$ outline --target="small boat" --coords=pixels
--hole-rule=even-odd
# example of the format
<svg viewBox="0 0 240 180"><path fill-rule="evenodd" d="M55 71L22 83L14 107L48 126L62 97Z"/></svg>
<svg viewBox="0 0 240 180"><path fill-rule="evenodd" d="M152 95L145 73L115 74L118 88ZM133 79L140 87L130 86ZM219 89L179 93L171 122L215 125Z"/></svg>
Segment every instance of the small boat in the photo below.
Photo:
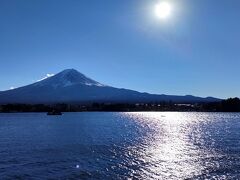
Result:
<svg viewBox="0 0 240 180"><path fill-rule="evenodd" d="M54 110L49 112L48 111L47 115L62 115L62 112Z"/></svg>

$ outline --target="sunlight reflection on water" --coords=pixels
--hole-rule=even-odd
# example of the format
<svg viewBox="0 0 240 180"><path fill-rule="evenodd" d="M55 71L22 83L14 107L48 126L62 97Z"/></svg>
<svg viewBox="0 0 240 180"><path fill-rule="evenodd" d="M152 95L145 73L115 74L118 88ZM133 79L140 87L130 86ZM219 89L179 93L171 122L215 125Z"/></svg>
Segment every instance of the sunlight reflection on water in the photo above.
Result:
<svg viewBox="0 0 240 180"><path fill-rule="evenodd" d="M199 148L198 145L204 142L202 135L205 139L208 132L202 132L201 125L208 123L209 119L205 114L194 114L174 112L168 113L169 112L154 113L150 112L148 113L125 113L124 115L133 119L146 129L148 133L144 138L142 143L133 148L137 150L139 157L145 164L142 168L142 171L136 173L142 173L142 177L161 178L161 177L176 178L186 178L198 176L212 164L203 164L202 158L219 157L222 155L210 148ZM209 141L215 141L208 135Z"/></svg>
<svg viewBox="0 0 240 180"><path fill-rule="evenodd" d="M240 113L229 113L159 112L109 113L89 113L64 113L64 115L59 117L50 117L43 113L0 114L0 179L145 179L240 179Z"/></svg>

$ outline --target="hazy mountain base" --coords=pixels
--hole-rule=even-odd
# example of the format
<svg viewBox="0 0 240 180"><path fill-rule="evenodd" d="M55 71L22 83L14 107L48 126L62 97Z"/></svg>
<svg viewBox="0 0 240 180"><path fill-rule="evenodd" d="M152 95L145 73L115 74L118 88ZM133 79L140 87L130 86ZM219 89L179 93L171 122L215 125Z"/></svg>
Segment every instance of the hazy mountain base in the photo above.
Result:
<svg viewBox="0 0 240 180"><path fill-rule="evenodd" d="M88 111L92 112L97 111L104 111L109 112L114 111L118 112L151 111L191 111L214 112L240 112L240 99L236 98L229 98L231 99L224 100L220 102L203 103L185 104L177 104L170 101L169 102L147 103L137 103L133 104L129 103L95 103L83 105L84 104L55 104L49 105L39 104L35 105L27 104L8 104L0 106L0 112L8 113L17 112L47 112L55 110L63 112L83 112Z"/></svg>
<svg viewBox="0 0 240 180"><path fill-rule="evenodd" d="M167 95L159 95L155 94L143 93L136 91L127 89L111 87L112 86L105 85L89 78L81 73L73 69L67 69L53 76L38 82L25 86L11 90L0 92L0 104L56 104L60 103L73 104L91 104L95 102L102 103L109 103L113 104L120 103L126 103L133 104L138 103L161 102L167 102L171 101L177 103L191 103L212 102L216 102L221 101L221 99L210 97L203 98L189 95L185 96Z"/></svg>

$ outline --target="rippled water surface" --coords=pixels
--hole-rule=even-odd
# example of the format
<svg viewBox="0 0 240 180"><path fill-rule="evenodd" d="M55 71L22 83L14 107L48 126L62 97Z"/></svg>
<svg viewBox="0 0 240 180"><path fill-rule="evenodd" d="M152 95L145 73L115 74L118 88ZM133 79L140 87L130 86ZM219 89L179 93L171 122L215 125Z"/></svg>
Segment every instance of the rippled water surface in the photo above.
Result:
<svg viewBox="0 0 240 180"><path fill-rule="evenodd" d="M143 113L66 113L62 116L47 116L43 113L29 114L0 114L0 179L112 179L203 179L207 178L224 179L240 179L240 114L228 113L189 113L167 112L145 112Z"/></svg>

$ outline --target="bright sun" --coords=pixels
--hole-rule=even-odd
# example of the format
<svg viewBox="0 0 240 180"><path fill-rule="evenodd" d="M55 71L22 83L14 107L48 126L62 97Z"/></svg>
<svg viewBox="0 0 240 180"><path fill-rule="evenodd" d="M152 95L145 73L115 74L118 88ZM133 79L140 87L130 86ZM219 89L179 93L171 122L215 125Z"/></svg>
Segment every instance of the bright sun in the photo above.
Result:
<svg viewBox="0 0 240 180"><path fill-rule="evenodd" d="M170 16L172 9L171 5L167 2L161 2L155 6L155 13L158 18L165 19Z"/></svg>

